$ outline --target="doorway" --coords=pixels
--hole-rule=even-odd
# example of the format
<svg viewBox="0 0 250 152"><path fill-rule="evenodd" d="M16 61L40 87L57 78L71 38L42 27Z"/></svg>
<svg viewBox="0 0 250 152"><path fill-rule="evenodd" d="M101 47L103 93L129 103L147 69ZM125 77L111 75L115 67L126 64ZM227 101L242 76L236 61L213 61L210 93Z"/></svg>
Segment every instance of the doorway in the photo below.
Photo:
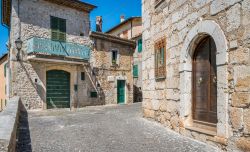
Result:
<svg viewBox="0 0 250 152"><path fill-rule="evenodd" d="M125 80L117 80L117 100L118 104L125 104L125 83L126 85Z"/></svg>
<svg viewBox="0 0 250 152"><path fill-rule="evenodd" d="M193 84L192 82L193 88L193 117L194 121L198 121L210 123L215 124L218 122L217 117L217 77L216 54L216 46L214 40L209 36L205 38L200 42L195 50L193 60Z"/></svg>

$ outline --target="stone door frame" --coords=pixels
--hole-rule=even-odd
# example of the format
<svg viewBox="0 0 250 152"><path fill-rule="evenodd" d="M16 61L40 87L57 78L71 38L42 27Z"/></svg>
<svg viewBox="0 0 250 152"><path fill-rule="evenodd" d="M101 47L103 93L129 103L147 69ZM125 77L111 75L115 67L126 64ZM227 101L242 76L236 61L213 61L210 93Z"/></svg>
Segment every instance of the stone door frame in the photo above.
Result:
<svg viewBox="0 0 250 152"><path fill-rule="evenodd" d="M199 44L200 40L209 35L214 39L216 46L217 52L216 56L217 74L217 117L218 119L216 136L224 138L228 138L229 120L229 104L228 95L229 97L228 88L228 72L227 68L228 60L228 43L225 36L224 32L216 22L212 20L205 20L197 23L189 32L186 37L181 51L179 72L180 74L180 116L185 126L192 126L192 121L193 123L192 116L192 64L193 56L196 46Z"/></svg>

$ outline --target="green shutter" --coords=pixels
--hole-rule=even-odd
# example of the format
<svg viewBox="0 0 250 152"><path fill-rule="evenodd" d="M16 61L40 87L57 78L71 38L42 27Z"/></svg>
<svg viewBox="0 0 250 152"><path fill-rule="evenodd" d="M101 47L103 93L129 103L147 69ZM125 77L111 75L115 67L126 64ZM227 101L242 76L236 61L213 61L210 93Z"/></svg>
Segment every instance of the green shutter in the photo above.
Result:
<svg viewBox="0 0 250 152"><path fill-rule="evenodd" d="M139 73L138 75L138 65L134 65L133 68L133 77L138 77Z"/></svg>
<svg viewBox="0 0 250 152"><path fill-rule="evenodd" d="M59 18L51 16L51 39L57 41L66 41L66 20L64 19Z"/></svg>
<svg viewBox="0 0 250 152"><path fill-rule="evenodd" d="M59 19L59 41L66 41L66 20L64 19Z"/></svg>
<svg viewBox="0 0 250 152"><path fill-rule="evenodd" d="M91 98L97 98L98 97L97 92L91 92L90 95Z"/></svg>
<svg viewBox="0 0 250 152"><path fill-rule="evenodd" d="M142 51L142 39L139 39L138 42L138 52L141 53Z"/></svg>

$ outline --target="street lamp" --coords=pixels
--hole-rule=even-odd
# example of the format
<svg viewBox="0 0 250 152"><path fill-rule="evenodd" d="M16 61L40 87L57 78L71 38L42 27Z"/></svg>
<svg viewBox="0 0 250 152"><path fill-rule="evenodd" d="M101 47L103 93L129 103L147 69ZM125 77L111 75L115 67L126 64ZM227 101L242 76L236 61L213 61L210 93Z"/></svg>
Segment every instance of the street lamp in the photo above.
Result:
<svg viewBox="0 0 250 152"><path fill-rule="evenodd" d="M22 47L23 42L22 41L20 38L20 37L15 41L17 52L18 50L17 55L17 59L19 62L20 58L20 51Z"/></svg>

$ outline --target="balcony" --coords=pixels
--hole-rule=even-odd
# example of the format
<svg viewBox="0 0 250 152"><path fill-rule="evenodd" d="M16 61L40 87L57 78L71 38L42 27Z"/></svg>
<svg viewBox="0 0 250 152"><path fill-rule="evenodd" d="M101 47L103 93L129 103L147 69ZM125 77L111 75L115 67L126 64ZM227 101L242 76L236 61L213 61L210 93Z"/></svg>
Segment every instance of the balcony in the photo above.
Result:
<svg viewBox="0 0 250 152"><path fill-rule="evenodd" d="M64 60L68 60L70 59L72 61L74 59L78 61L82 61L82 60L86 61L87 60L88 61L90 57L90 54L91 48L87 46L74 43L61 42L57 41L53 41L49 39L41 38L37 37L33 37L27 41L27 52L29 56L32 56L33 54L33 58L42 58L40 57L46 58L50 58Z"/></svg>

